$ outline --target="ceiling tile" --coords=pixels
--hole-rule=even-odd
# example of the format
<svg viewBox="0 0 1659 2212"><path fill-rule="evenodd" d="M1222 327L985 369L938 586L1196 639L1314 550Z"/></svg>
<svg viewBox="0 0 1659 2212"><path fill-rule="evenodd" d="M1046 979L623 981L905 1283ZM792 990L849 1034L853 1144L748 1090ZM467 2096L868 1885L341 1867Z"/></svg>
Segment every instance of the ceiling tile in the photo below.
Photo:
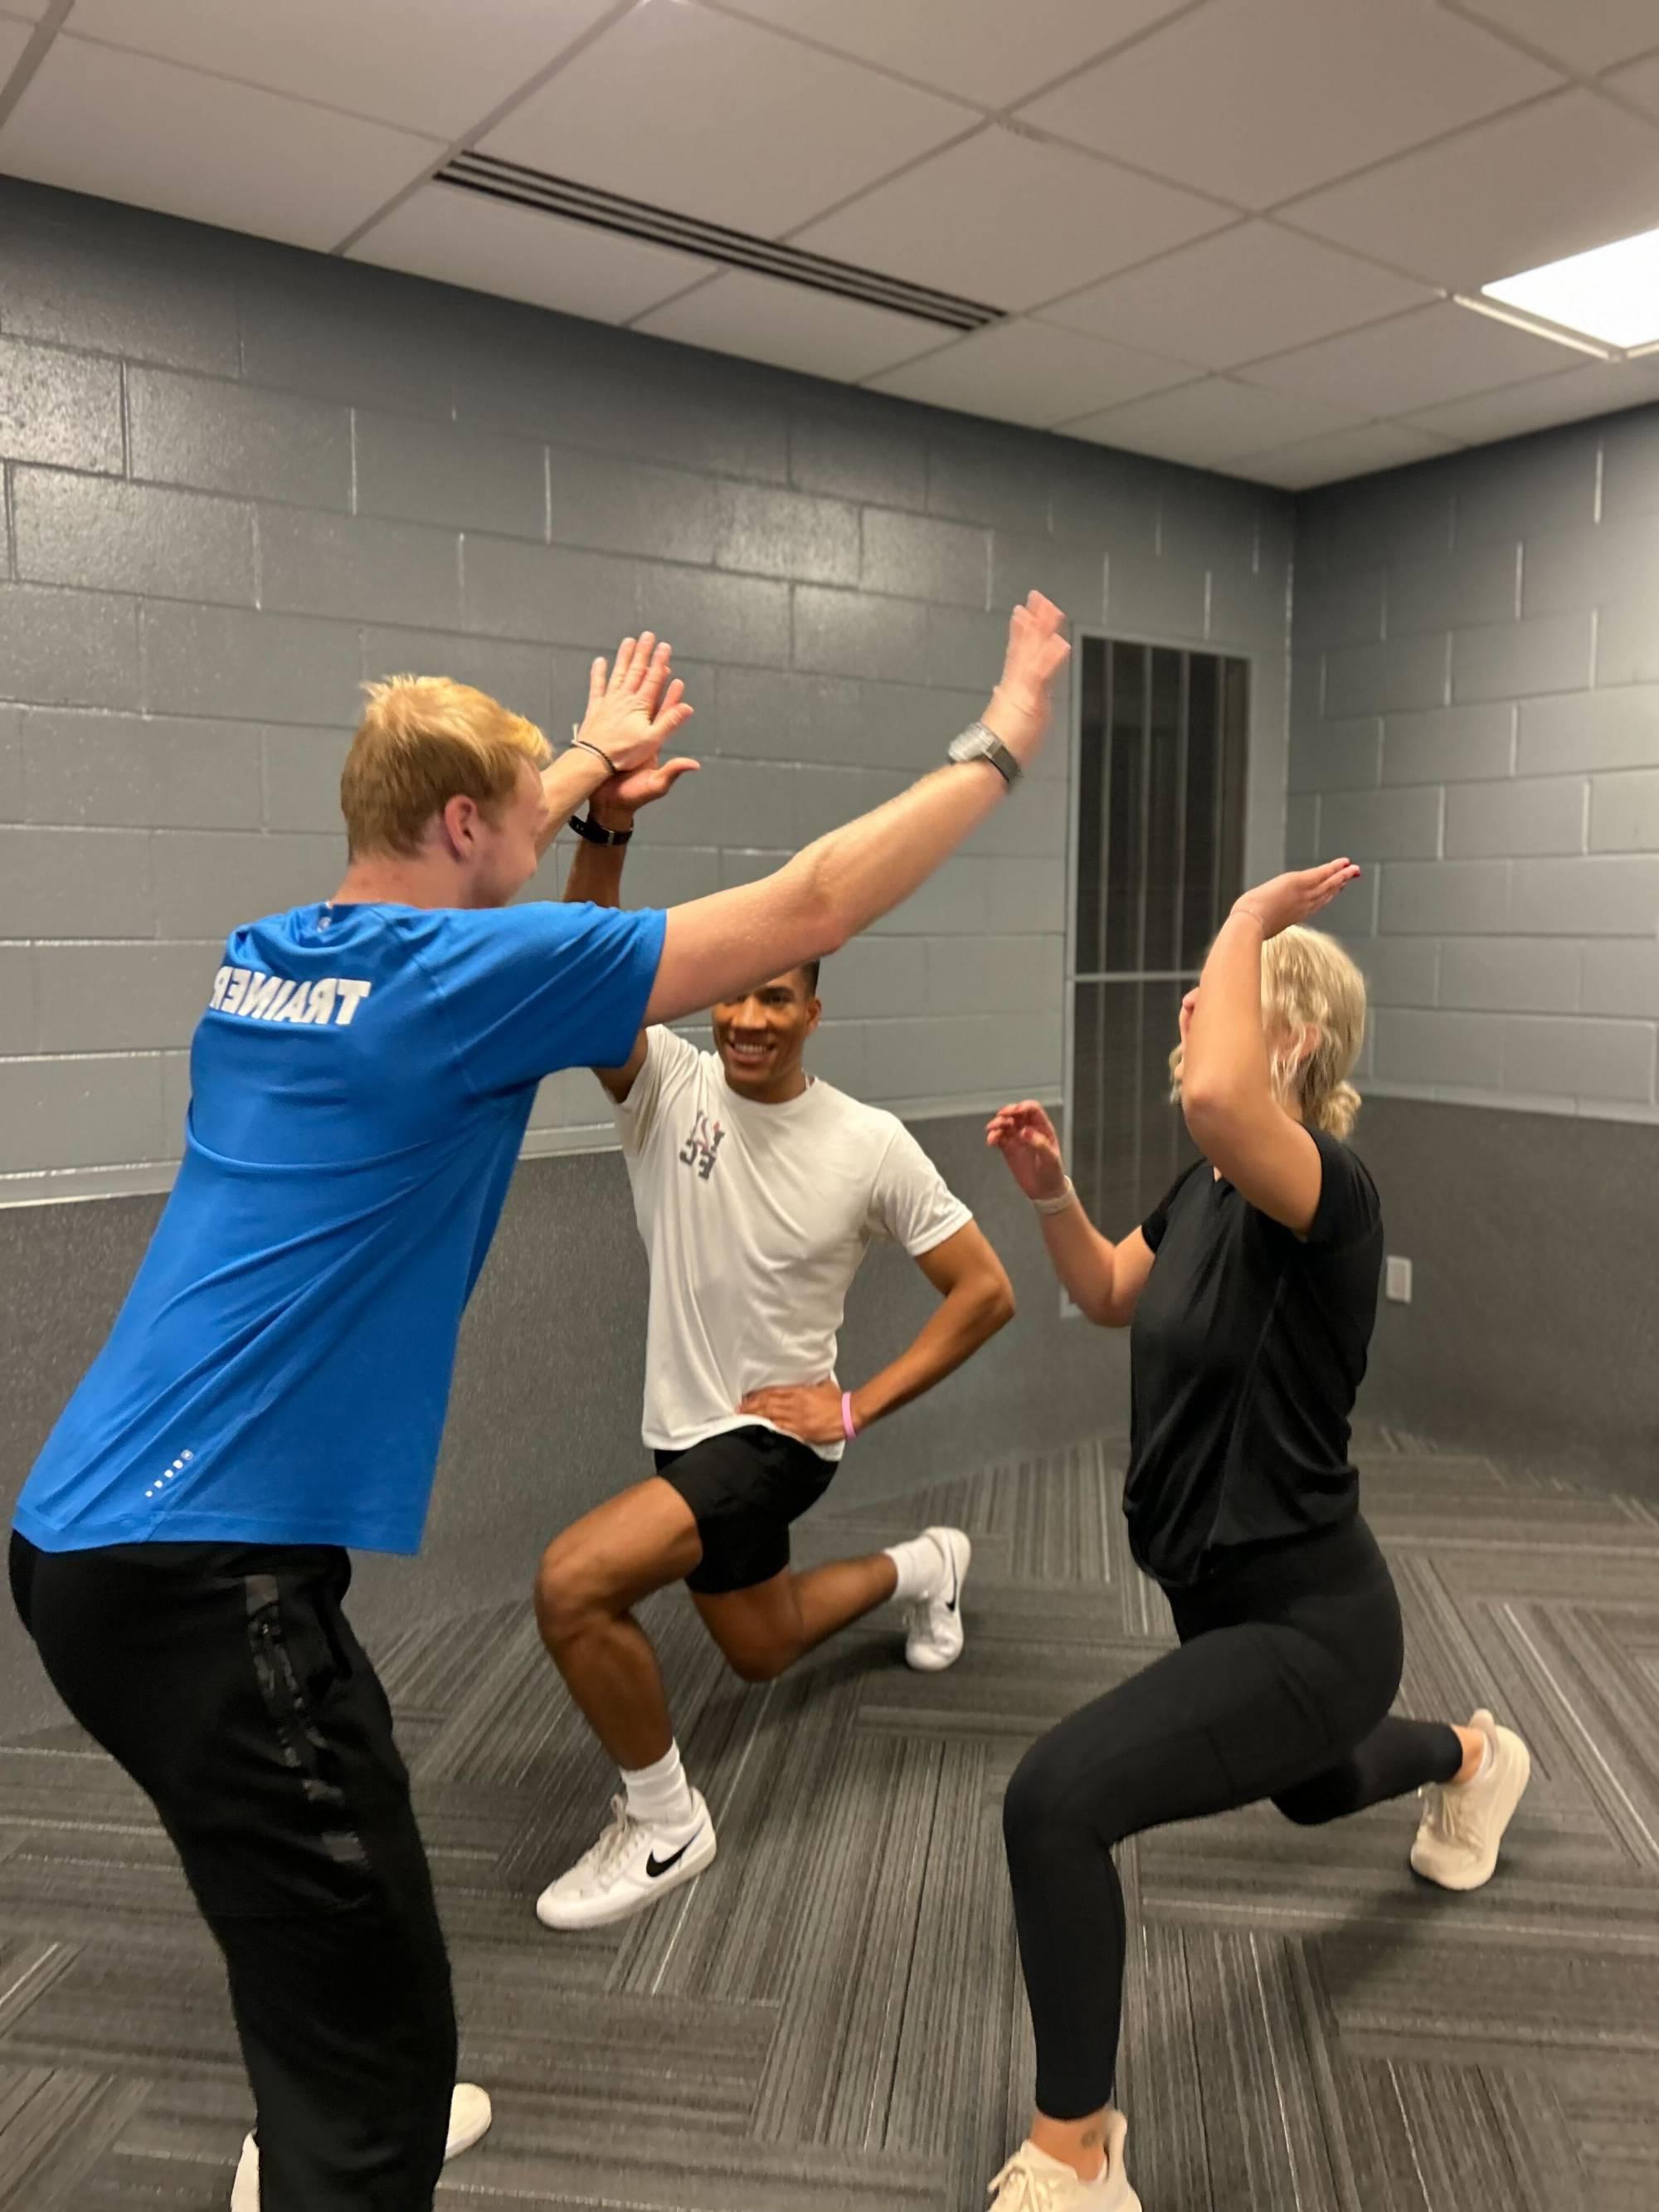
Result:
<svg viewBox="0 0 1659 2212"><path fill-rule="evenodd" d="M24 18L37 21L44 16L52 0L7 0L4 13L9 15Z"/></svg>
<svg viewBox="0 0 1659 2212"><path fill-rule="evenodd" d="M1003 0L723 0L727 11L762 21L991 108L1005 108L1188 4L1188 0L1021 0L1017 8Z"/></svg>
<svg viewBox="0 0 1659 2212"><path fill-rule="evenodd" d="M1047 428L1190 378L1188 368L1078 334L1027 321L1018 321L984 330L936 355L868 380L876 389L948 408Z"/></svg>
<svg viewBox="0 0 1659 2212"><path fill-rule="evenodd" d="M1062 425L1065 434L1206 468L1296 438L1360 423L1360 415L1297 395L1267 390L1218 377L1207 378Z"/></svg>
<svg viewBox="0 0 1659 2212"><path fill-rule="evenodd" d="M1622 96L1655 117L1659 118L1659 54L1656 54L1627 68L1612 73L1605 82Z"/></svg>
<svg viewBox="0 0 1659 2212"><path fill-rule="evenodd" d="M1410 425L1472 444L1514 436L1629 407L1659 401L1659 364L1607 364L1589 362L1581 368L1415 412L1404 419Z"/></svg>
<svg viewBox="0 0 1659 2212"><path fill-rule="evenodd" d="M744 271L731 271L641 318L636 326L650 334L832 379L855 381L952 341L953 333L910 317Z"/></svg>
<svg viewBox="0 0 1659 2212"><path fill-rule="evenodd" d="M1448 301L1255 364L1241 374L1244 380L1304 395L1374 416L1401 415L1535 376L1545 376L1583 358L1556 343Z"/></svg>
<svg viewBox="0 0 1659 2212"><path fill-rule="evenodd" d="M972 111L748 23L666 0L647 0L598 39L481 142L483 150L664 207L770 237L783 234L971 125Z"/></svg>
<svg viewBox="0 0 1659 2212"><path fill-rule="evenodd" d="M0 132L0 168L12 174L292 243L327 249L410 181L441 150L441 143L143 58L59 35Z"/></svg>
<svg viewBox="0 0 1659 2212"><path fill-rule="evenodd" d="M1237 460L1232 470L1252 479L1293 490L1381 471L1455 450L1453 442L1391 423L1369 423L1354 429L1339 431Z"/></svg>
<svg viewBox="0 0 1659 2212"><path fill-rule="evenodd" d="M937 155L825 220L805 228L793 241L805 247L1017 312L1229 222L1228 210L1069 149L1046 145L1006 130L993 127Z"/></svg>
<svg viewBox="0 0 1659 2212"><path fill-rule="evenodd" d="M1650 228L1659 219L1659 131L1587 90L1572 89L1295 203L1282 213L1285 222L1400 265L1449 289L1464 291Z"/></svg>
<svg viewBox="0 0 1659 2212"><path fill-rule="evenodd" d="M1458 13L1511 33L1540 52L1579 71L1596 73L1659 45L1653 0L1452 0Z"/></svg>
<svg viewBox="0 0 1659 2212"><path fill-rule="evenodd" d="M276 6L204 0L75 0L75 33L452 139L469 130L605 14L610 0L468 0L465 8L410 6L404 0L285 0Z"/></svg>
<svg viewBox="0 0 1659 2212"><path fill-rule="evenodd" d="M1434 298L1431 289L1271 224L1252 221L1200 240L1043 309L1042 319L1209 368L1224 368L1387 316Z"/></svg>
<svg viewBox="0 0 1659 2212"><path fill-rule="evenodd" d="M350 258L598 320L623 322L695 282L714 265L702 260L453 187L428 184L365 234L351 251Z"/></svg>
<svg viewBox="0 0 1659 2212"><path fill-rule="evenodd" d="M1485 31L1417 0L1213 0L1022 109L1023 119L1166 177L1253 208L1264 208L1546 89L1557 80L1553 73Z"/></svg>

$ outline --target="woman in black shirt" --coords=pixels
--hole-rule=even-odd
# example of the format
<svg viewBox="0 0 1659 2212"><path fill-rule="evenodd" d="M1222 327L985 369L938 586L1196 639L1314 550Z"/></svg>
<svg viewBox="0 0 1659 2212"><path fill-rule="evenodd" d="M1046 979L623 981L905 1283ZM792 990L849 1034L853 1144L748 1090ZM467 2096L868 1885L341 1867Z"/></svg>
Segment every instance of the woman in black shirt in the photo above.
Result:
<svg viewBox="0 0 1659 2212"><path fill-rule="evenodd" d="M1387 1565L1359 1513L1348 1425L1374 1322L1383 1243L1376 1189L1345 1142L1360 1102L1348 1081L1365 1025L1364 981L1334 940L1301 927L1359 874L1340 861L1278 878L1239 899L1185 1002L1171 1071L1189 1131L1202 1155L1142 1225L1115 1245L1093 1228L1075 1200L1049 1117L1034 1103L1003 1109L987 1133L1039 1212L1056 1273L1090 1320L1132 1330L1132 1443L1124 1502L1134 1558L1169 1595L1181 1647L1057 1726L1028 1752L1009 1785L1004 1821L1024 1976L1036 2034L1038 2110L1028 2139L998 2179L998 2204L1017 2212L1139 2212L1123 2169L1124 2119L1112 2109L1125 1941L1124 1904L1110 1855L1114 1844L1151 1827L1271 1800L1293 1821L1318 1824L1418 1789L1426 1802L1411 1863L1444 1887L1471 1889L1487 1880L1529 1771L1525 1746L1483 1710L1466 1729L1389 1717L1404 1659L1399 1606Z"/></svg>

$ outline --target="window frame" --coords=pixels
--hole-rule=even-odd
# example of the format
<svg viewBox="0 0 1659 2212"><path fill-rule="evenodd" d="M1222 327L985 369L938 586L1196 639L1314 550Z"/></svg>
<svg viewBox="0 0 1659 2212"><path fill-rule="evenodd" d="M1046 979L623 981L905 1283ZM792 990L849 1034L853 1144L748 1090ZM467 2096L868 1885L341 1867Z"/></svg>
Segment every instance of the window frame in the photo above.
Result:
<svg viewBox="0 0 1659 2212"><path fill-rule="evenodd" d="M1246 670L1243 808L1240 834L1242 873L1246 884L1249 880L1249 858L1259 823L1255 777L1260 655L1237 647L1157 635L1122 635L1099 623L1073 628L1073 680L1070 687L1067 772L1070 799L1066 848L1062 1083L1062 1143L1069 1159L1075 1125L1077 1000L1079 984L1107 979L1094 969L1080 976L1078 971L1078 912L1082 821L1083 665L1085 648L1093 642L1109 653L1114 646L1176 652L1185 657L1242 663ZM1105 971L1111 980L1129 982L1196 981L1198 971L1178 968L1165 971ZM1062 1288L1059 1297L1063 1318L1077 1318L1080 1310ZM1131 1224L1101 1222L1097 1224L1109 1237L1127 1234Z"/></svg>

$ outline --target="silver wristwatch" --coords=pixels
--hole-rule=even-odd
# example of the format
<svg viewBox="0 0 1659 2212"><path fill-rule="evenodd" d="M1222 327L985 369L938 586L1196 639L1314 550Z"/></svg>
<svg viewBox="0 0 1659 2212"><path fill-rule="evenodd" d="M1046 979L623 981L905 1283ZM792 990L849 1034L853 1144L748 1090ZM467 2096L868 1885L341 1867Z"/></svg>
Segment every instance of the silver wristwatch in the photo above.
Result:
<svg viewBox="0 0 1659 2212"><path fill-rule="evenodd" d="M950 744L947 755L953 763L985 759L996 769L1011 791L1024 772L1018 759L982 721L975 720Z"/></svg>

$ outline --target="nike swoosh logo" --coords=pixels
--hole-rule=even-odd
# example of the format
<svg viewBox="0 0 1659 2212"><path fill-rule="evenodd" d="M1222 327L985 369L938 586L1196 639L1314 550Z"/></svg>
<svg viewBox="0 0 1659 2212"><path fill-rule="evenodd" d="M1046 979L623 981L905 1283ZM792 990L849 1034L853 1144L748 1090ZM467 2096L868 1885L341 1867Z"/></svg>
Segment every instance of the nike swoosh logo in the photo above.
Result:
<svg viewBox="0 0 1659 2212"><path fill-rule="evenodd" d="M682 1859L700 1834L700 1826L678 1850L665 1859L659 1860L653 1851L648 1854L646 1870L648 1878L655 1880L672 1869Z"/></svg>

